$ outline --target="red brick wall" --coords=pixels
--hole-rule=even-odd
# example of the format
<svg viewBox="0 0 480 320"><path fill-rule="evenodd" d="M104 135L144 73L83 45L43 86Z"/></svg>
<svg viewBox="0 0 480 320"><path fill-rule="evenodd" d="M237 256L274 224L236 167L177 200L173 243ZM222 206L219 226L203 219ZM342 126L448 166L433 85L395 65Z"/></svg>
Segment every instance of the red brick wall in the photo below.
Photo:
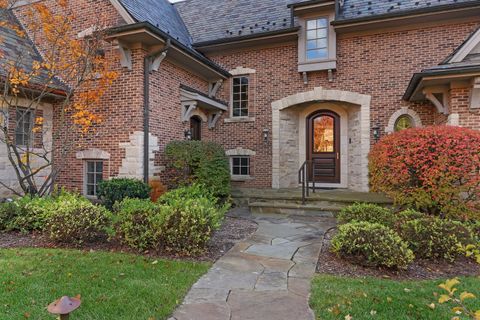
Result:
<svg viewBox="0 0 480 320"><path fill-rule="evenodd" d="M168 61L168 53L167 59L163 61L158 72L153 72L150 77L150 133L158 137L160 150L156 155L155 160L155 165L160 166L165 166L163 154L165 147L170 141L177 140L185 140L184 131L189 128L190 123L182 123L182 107L180 101L180 85L182 84L205 93L208 93L208 82L198 76L187 71ZM208 127L206 123L202 123L202 135L208 136ZM165 172L160 176L165 179Z"/></svg>
<svg viewBox="0 0 480 320"><path fill-rule="evenodd" d="M61 121L61 102L54 107L54 126L53 131L56 138L54 139L56 146L54 156L56 164L60 171L57 182L60 186L79 191L83 189L84 161L76 158L76 151L96 148L109 152L112 158L104 163L104 179L116 176L125 154L124 150L119 147L120 143L129 141L129 135L136 131L143 131L143 58L146 52L142 49L136 49L132 50L133 67L131 71L120 66L117 50L110 44L106 42L105 51L107 59L111 61L113 70L117 72L119 76L103 97L102 101L95 113L102 118L102 122L92 131L84 135L72 129L70 121ZM78 33L100 22L106 28L124 24L124 21L109 1L99 0L69 0L68 4L70 9L76 13L76 18L72 30L72 37L76 37ZM28 29L26 7L19 7L15 12L17 16ZM42 2L55 11L55 1L49 0ZM38 47L42 50L42 43L37 43ZM31 29L28 34L33 35Z"/></svg>
<svg viewBox="0 0 480 320"><path fill-rule="evenodd" d="M257 155L252 158L255 167L253 174L255 179L242 184L247 186L266 187L271 186L271 144L264 144L262 134L264 128L271 130L271 102L299 92L309 91L318 86L356 92L372 96L371 111L371 125L377 122L385 129L391 115L401 107L408 106L419 114L424 125L430 125L443 118L435 116L434 107L428 103L422 104L410 104L401 99L413 74L425 68L438 64L466 39L466 37L478 27L479 23L463 23L454 25L430 27L421 29L362 35L337 35L337 70L334 74L334 81L329 83L326 72L313 72L308 74L308 85L304 84L301 76L297 70L297 45L293 44L275 48L255 49L235 53L213 54L209 57L229 70L239 66L255 69L255 86L250 89L254 91L256 97L252 106L255 116L255 122L245 123L220 123L210 137L224 145L226 149L241 147L255 150ZM223 87L219 96L228 101L230 86L227 82Z"/></svg>
<svg viewBox="0 0 480 320"><path fill-rule="evenodd" d="M450 91L450 105L451 113L455 113L459 114L459 126L480 130L480 110L470 108L470 100L471 88L452 88Z"/></svg>

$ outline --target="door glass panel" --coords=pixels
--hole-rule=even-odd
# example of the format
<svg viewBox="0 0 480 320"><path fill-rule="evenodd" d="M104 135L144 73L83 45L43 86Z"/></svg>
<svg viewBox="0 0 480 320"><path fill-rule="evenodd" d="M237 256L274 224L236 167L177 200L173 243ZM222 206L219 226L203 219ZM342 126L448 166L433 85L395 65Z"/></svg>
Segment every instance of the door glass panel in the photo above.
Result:
<svg viewBox="0 0 480 320"><path fill-rule="evenodd" d="M334 139L334 118L330 116L319 116L313 120L313 153L334 152L334 147L335 143Z"/></svg>

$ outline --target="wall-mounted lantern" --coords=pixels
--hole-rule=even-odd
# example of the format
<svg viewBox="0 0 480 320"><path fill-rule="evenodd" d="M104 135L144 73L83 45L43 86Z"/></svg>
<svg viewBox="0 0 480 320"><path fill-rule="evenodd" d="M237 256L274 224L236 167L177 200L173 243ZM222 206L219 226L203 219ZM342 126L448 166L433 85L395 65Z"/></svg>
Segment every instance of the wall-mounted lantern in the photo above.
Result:
<svg viewBox="0 0 480 320"><path fill-rule="evenodd" d="M185 140L192 140L192 133L190 129L188 129L184 131Z"/></svg>
<svg viewBox="0 0 480 320"><path fill-rule="evenodd" d="M377 122L372 128L372 131L375 142L378 142L381 136L380 130L380 126Z"/></svg>
<svg viewBox="0 0 480 320"><path fill-rule="evenodd" d="M263 138L265 143L268 143L269 139L269 130L270 129L267 128L263 129Z"/></svg>
<svg viewBox="0 0 480 320"><path fill-rule="evenodd" d="M80 307L81 303L81 299L74 297L75 298L66 297L68 296L63 296L63 297L55 301L48 306L47 309L49 313L60 316L60 320L67 320L69 317L70 313L71 313Z"/></svg>

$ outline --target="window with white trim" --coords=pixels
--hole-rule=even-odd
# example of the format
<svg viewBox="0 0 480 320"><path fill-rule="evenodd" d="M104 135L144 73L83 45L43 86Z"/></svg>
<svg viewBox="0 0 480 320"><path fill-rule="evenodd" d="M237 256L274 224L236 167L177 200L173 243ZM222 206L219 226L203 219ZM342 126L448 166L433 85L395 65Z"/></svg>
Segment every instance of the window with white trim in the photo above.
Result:
<svg viewBox="0 0 480 320"><path fill-rule="evenodd" d="M86 160L85 163L84 190L84 194L89 197L97 197L98 186L101 181L103 181L103 160Z"/></svg>
<svg viewBox="0 0 480 320"><path fill-rule="evenodd" d="M327 59L329 55L328 52L328 28L329 26L327 18L323 17L319 18L311 19L306 21L306 56L307 60L314 60Z"/></svg>
<svg viewBox="0 0 480 320"><path fill-rule="evenodd" d="M249 80L248 76L240 76L232 78L232 117L249 117L248 102Z"/></svg>
<svg viewBox="0 0 480 320"><path fill-rule="evenodd" d="M25 108L16 108L15 135L15 141L16 145L21 146L30 146L32 142L34 121L33 111Z"/></svg>
<svg viewBox="0 0 480 320"><path fill-rule="evenodd" d="M248 156L234 156L232 157L231 158L231 172L232 176L237 177L245 177L250 176L250 157Z"/></svg>

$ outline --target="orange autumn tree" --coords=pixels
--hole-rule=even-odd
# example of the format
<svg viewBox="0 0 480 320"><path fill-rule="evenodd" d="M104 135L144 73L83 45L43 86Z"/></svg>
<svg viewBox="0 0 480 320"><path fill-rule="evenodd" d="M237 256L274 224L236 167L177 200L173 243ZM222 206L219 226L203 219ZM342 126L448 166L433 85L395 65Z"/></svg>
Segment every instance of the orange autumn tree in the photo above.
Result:
<svg viewBox="0 0 480 320"><path fill-rule="evenodd" d="M64 164L58 159L63 159L77 148L79 140L93 135L102 120L96 112L105 93L117 76L109 67L104 52L104 27L99 16L97 20L99 25L94 25L81 35L74 32L76 20L75 14L69 9L67 0L59 0L53 3L54 11L41 2L35 3L21 9L22 20L28 32L23 29L13 12L14 3L4 0L0 0L0 143L5 144L8 159L16 177L14 185L0 181L0 187L6 188L17 195L37 195L42 196L50 193ZM45 117L45 112L50 112L49 118ZM49 109L45 105L54 107Z"/></svg>

